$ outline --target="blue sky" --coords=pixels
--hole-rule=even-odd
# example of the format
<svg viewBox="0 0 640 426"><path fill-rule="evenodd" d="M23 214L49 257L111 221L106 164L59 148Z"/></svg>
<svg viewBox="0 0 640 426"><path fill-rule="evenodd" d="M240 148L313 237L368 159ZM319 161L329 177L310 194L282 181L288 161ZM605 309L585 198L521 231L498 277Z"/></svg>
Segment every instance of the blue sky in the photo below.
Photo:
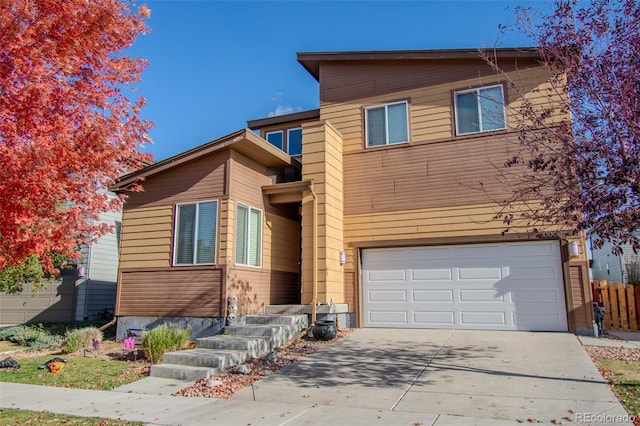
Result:
<svg viewBox="0 0 640 426"><path fill-rule="evenodd" d="M145 2L152 11L148 24L152 31L139 38L127 53L147 59L150 63L137 86L137 92L148 100L142 116L156 123L150 134L155 143L144 148L160 160L245 127L246 121L279 113L293 112L318 108L318 84L296 60L296 51L386 50L466 48L494 46L499 37L498 25L514 24L514 7L519 4L540 9L548 7L547 2L469 1L336 1L150 1ZM498 41L501 47L526 46L532 43L518 32L509 32Z"/></svg>

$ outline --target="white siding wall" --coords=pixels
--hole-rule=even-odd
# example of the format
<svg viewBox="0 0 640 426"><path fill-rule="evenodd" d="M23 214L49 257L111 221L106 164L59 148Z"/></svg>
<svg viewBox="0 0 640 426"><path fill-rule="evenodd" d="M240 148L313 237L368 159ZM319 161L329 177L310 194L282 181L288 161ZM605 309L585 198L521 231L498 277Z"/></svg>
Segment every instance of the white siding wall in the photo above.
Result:
<svg viewBox="0 0 640 426"><path fill-rule="evenodd" d="M634 254L631 246L627 244L622 246L623 252L622 257L612 253L612 246L607 240L601 249L592 249L593 261L592 271L594 280L604 280L618 282L616 283L626 282L627 277L625 271L625 264L635 259L638 255ZM597 238L597 235L591 235L591 239ZM640 233L638 230L636 234Z"/></svg>
<svg viewBox="0 0 640 426"><path fill-rule="evenodd" d="M120 238L118 234L123 213L119 212L109 212L101 214L100 220L115 227L114 232L106 234L97 241L81 249L84 259L83 266L85 275L78 280L77 293L76 320L81 320L85 317L92 319L99 319L106 308L113 312L115 304L118 264L119 244Z"/></svg>

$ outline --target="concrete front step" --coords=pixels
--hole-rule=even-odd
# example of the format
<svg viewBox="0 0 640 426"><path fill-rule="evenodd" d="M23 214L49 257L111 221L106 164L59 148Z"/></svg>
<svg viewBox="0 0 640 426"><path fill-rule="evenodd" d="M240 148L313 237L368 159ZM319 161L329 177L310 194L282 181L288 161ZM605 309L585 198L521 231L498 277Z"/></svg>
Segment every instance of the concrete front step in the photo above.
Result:
<svg viewBox="0 0 640 426"><path fill-rule="evenodd" d="M257 357L269 351L270 344L268 337L248 336L233 336L224 334L226 335L220 335L196 339L196 347L208 349L221 349L240 350L247 351L251 357Z"/></svg>
<svg viewBox="0 0 640 426"><path fill-rule="evenodd" d="M237 350L196 348L192 349L165 353L163 356L163 363L185 365L199 367L216 368L220 370L227 368L233 365L239 364L244 362L250 358L248 351Z"/></svg>
<svg viewBox="0 0 640 426"><path fill-rule="evenodd" d="M307 327L309 323L307 315L280 315L258 314L254 314L246 316L246 325L257 324L278 324L292 326L301 330Z"/></svg>
<svg viewBox="0 0 640 426"><path fill-rule="evenodd" d="M240 324L226 327L224 335L196 339L196 349L165 353L163 357L163 363L151 367L150 376L154 377L193 381L210 376L233 365L240 364L251 358L261 356L286 343L307 327L308 319L307 315L247 315L245 324Z"/></svg>
<svg viewBox="0 0 640 426"><path fill-rule="evenodd" d="M152 377L193 381L208 377L219 372L219 369L213 368L199 367L183 365L162 363L162 364L151 365L150 376Z"/></svg>

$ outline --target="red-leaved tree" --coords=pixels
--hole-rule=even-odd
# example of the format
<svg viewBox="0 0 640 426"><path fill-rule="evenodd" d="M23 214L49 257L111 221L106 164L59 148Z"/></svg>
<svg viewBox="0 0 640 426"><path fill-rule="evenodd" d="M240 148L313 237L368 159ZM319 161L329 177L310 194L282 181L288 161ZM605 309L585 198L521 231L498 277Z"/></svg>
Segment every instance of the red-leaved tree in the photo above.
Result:
<svg viewBox="0 0 640 426"><path fill-rule="evenodd" d="M519 137L513 156L506 164L503 176L510 189L510 197L500 200L503 209L499 215L508 226L523 220L534 232L540 224L554 223L564 230L596 232L595 246L601 246L603 240L610 240L618 254L623 244L630 244L635 252L640 249L637 231L640 224L640 3L635 0L594 0L587 2L572 0L556 0L551 14L543 16L530 9L517 8L518 28L531 38L549 75L549 86L536 97L525 98L525 89L502 72L511 89L522 95L522 103L511 115ZM490 51L482 53L490 64L501 71ZM573 119L561 121L557 118L569 115ZM531 208L522 210L523 202Z"/></svg>
<svg viewBox="0 0 640 426"><path fill-rule="evenodd" d="M128 57L120 52L131 45L137 36L147 30L145 19L151 14L145 5L133 10L133 4L116 0L14 0L0 2L0 271L15 271L27 265L27 277L38 278L33 268L55 275L54 256L76 256L78 246L109 231L98 219L100 213L121 208L121 199L109 199L104 190L118 176L152 159L138 150L148 140L151 123L139 117L145 99L130 100L125 91L129 84L138 81L147 62L141 59ZM20 291L14 280L25 276L10 273L3 275L0 290Z"/></svg>

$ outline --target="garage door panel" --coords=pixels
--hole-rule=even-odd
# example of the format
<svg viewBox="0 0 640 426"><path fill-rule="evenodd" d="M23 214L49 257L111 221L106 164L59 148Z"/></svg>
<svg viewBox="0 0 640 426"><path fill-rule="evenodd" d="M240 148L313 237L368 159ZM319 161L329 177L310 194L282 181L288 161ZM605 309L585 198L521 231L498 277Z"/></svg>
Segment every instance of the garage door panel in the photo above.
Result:
<svg viewBox="0 0 640 426"><path fill-rule="evenodd" d="M408 315L406 311L376 311L374 310L369 312L369 321L376 323L386 323L399 325L402 324L408 324Z"/></svg>
<svg viewBox="0 0 640 426"><path fill-rule="evenodd" d="M454 298L454 291L450 289L426 289L424 290L413 290L412 295L412 300L415 302L453 302Z"/></svg>
<svg viewBox="0 0 640 426"><path fill-rule="evenodd" d="M392 249L366 249L362 251L365 327L399 327L528 330L567 331L565 296L558 241L539 241L522 243L510 243ZM393 260L382 265L381 259Z"/></svg>
<svg viewBox="0 0 640 426"><path fill-rule="evenodd" d="M497 267L491 267L489 268L458 268L458 276L460 280L498 280L502 279L502 272L501 268Z"/></svg>
<svg viewBox="0 0 640 426"><path fill-rule="evenodd" d="M397 281L401 282L406 280L405 269L399 270L373 270L368 272L368 278L371 283L379 282Z"/></svg>
<svg viewBox="0 0 640 426"><path fill-rule="evenodd" d="M372 290L368 292L369 297L367 299L371 302L407 302L407 290Z"/></svg>
<svg viewBox="0 0 640 426"><path fill-rule="evenodd" d="M411 269L411 277L413 281L432 281L445 280L449 281L452 280L452 269Z"/></svg>
<svg viewBox="0 0 640 426"><path fill-rule="evenodd" d="M514 303L530 303L541 304L540 308L545 308L544 303L555 303L562 297L556 289L518 289L511 291L511 298ZM553 309L553 306L547 306L548 309Z"/></svg>
<svg viewBox="0 0 640 426"><path fill-rule="evenodd" d="M489 290L460 290L459 294L459 298L460 302L495 302L500 303L504 302L504 297L495 290L487 289Z"/></svg>
<svg viewBox="0 0 640 426"><path fill-rule="evenodd" d="M505 312L501 311L489 311L477 312L473 311L469 312L463 311L460 317L460 323L464 325L480 326L495 326L504 327L507 325L506 318L507 316Z"/></svg>
<svg viewBox="0 0 640 426"><path fill-rule="evenodd" d="M448 327L452 327L455 323L455 313L452 311L414 311L413 317L415 326L422 324L427 325L432 324L430 325L436 324L444 328Z"/></svg>

